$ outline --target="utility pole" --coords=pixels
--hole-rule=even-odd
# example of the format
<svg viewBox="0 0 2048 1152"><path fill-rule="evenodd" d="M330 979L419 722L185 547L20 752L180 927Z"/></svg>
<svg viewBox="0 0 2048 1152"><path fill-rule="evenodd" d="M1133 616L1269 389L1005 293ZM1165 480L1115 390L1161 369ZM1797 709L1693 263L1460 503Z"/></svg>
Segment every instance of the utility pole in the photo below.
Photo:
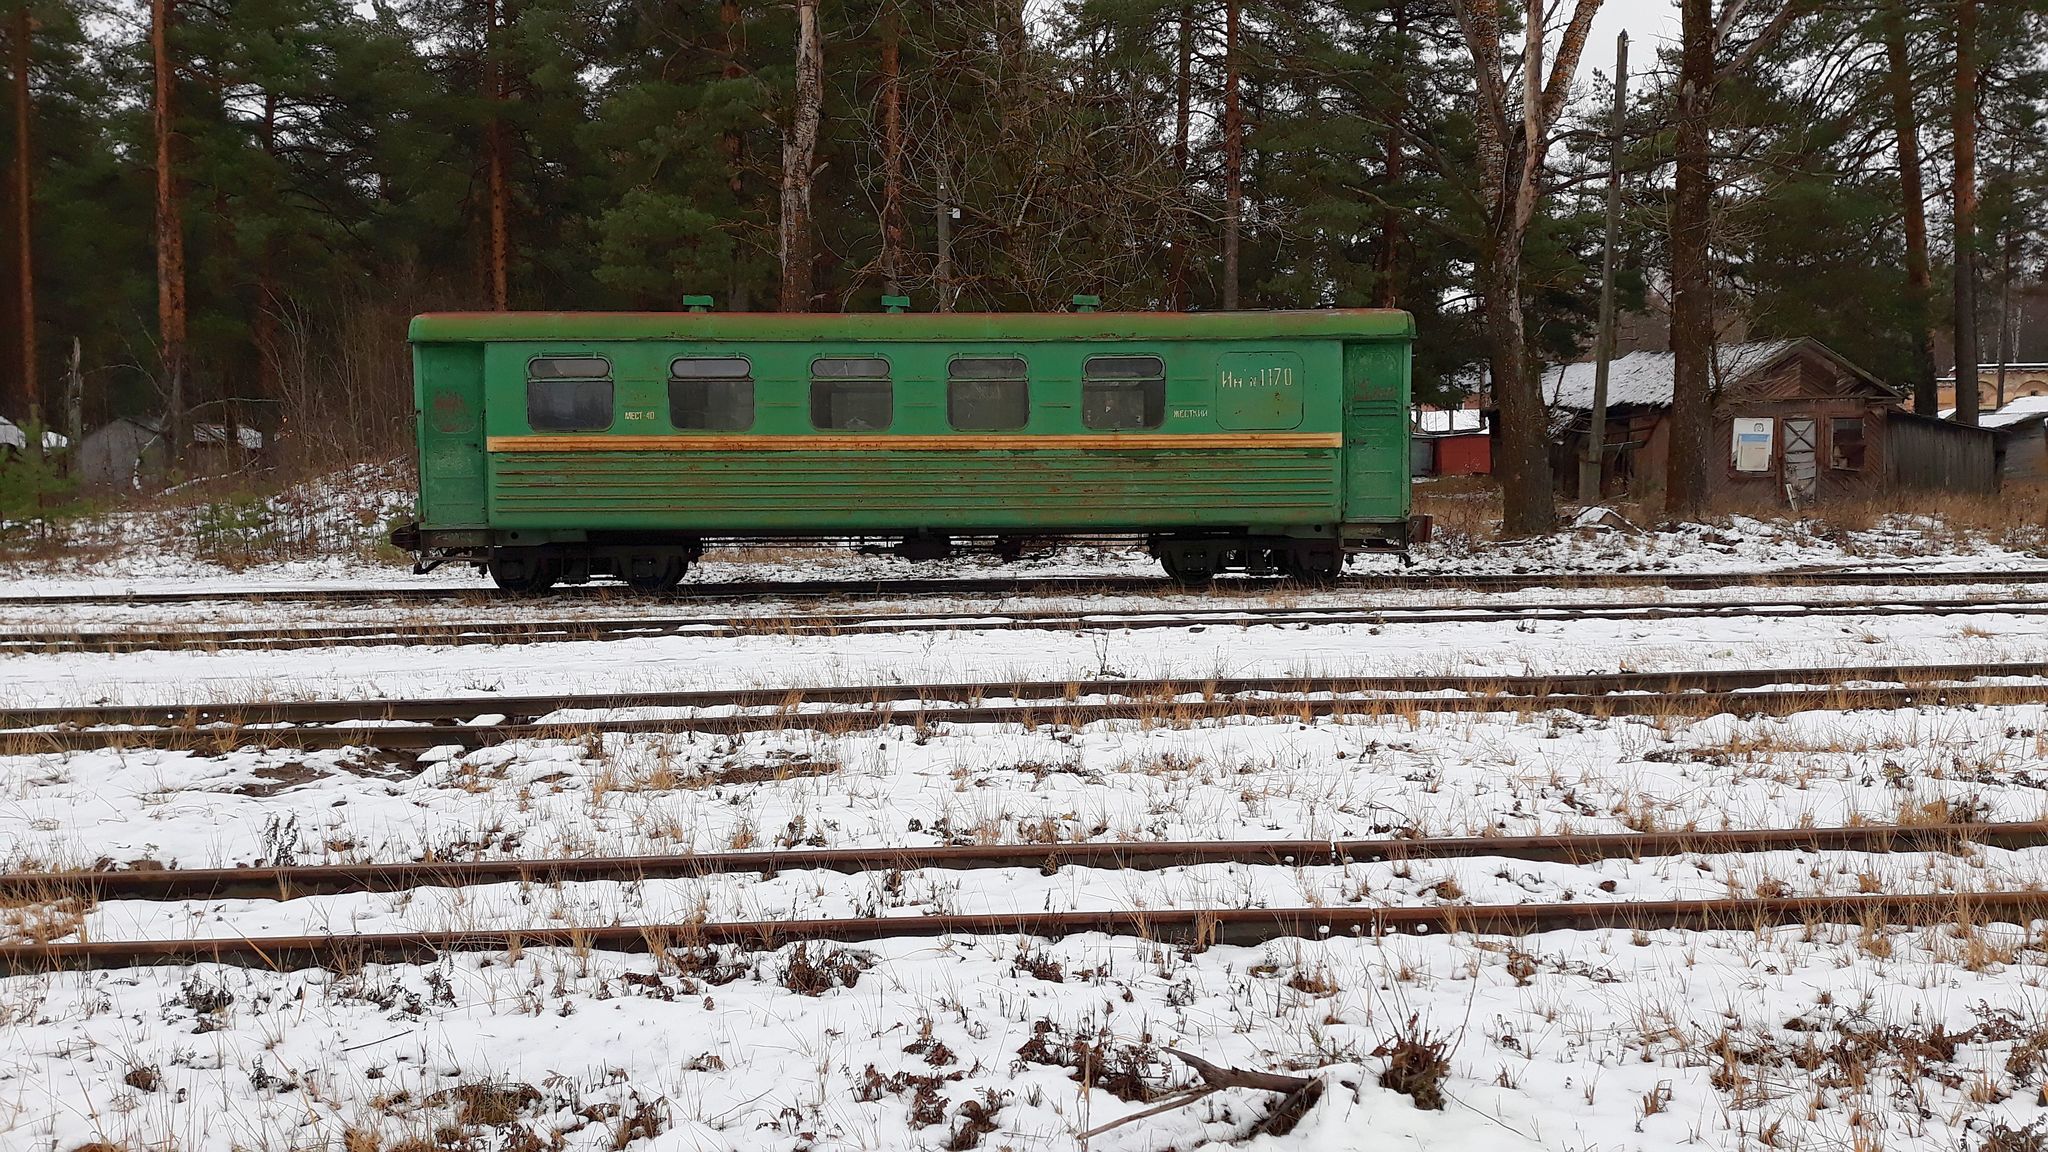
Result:
<svg viewBox="0 0 2048 1152"><path fill-rule="evenodd" d="M942 313L953 312L953 274L951 256L951 223L953 210L943 160L937 174L937 194L935 224L937 249L935 275L937 294L937 310Z"/></svg>
<svg viewBox="0 0 2048 1152"><path fill-rule="evenodd" d="M82 361L82 344L75 336L72 340L66 391L66 434L69 439L68 461L75 476L84 432L82 410L83 379L81 367Z"/></svg>
<svg viewBox="0 0 2048 1152"><path fill-rule="evenodd" d="M1618 34L1610 145L1610 169L1607 198L1594 389L1589 417L1590 427L1579 470L1578 497L1582 505L1594 505L1600 501L1606 436L1606 413L1610 364L1615 346L1614 286L1618 226L1620 212L1621 164L1628 69L1627 55L1628 37L1625 31Z"/></svg>

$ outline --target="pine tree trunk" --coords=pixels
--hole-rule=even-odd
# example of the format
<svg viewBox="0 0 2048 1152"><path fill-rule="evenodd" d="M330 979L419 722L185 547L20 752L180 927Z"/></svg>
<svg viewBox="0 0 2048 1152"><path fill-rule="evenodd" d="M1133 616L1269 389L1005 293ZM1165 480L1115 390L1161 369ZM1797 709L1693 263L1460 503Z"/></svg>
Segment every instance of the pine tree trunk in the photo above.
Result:
<svg viewBox="0 0 2048 1152"><path fill-rule="evenodd" d="M492 310L503 311L509 310L509 230L510 200L507 176L507 147L503 111L506 89L499 31L501 25L500 0L485 0L483 49L484 55L483 81L490 110L486 133L489 252L488 259Z"/></svg>
<svg viewBox="0 0 2048 1152"><path fill-rule="evenodd" d="M722 77L729 81L743 77L746 72L740 60L744 51L744 28L737 0L721 0L720 19L726 42ZM735 210L744 213L744 136L737 128L727 128L721 134L721 147L726 160L728 189ZM739 264L735 261L729 286L729 306L736 311L749 311L752 302L749 285Z"/></svg>
<svg viewBox="0 0 2048 1152"><path fill-rule="evenodd" d="M1975 55L1977 0L1959 0L1957 19L1956 83L1952 127L1954 141L1953 182L1954 256L1954 342L1956 382L1955 421L1975 427L1979 419L1979 359L1975 291L1976 267L1976 168L1977 66Z"/></svg>
<svg viewBox="0 0 2048 1152"><path fill-rule="evenodd" d="M1221 308L1234 311L1239 305L1239 238L1242 198L1243 117L1240 94L1239 40L1240 30L1240 0L1226 0L1226 31L1223 127L1224 195L1222 297Z"/></svg>
<svg viewBox="0 0 2048 1152"><path fill-rule="evenodd" d="M31 221L33 194L31 150L30 14L25 0L16 9L13 30L13 53L14 102L16 115L14 200L16 205L18 293L21 364L21 384L32 417L40 407L40 392L37 374L36 303L34 287Z"/></svg>
<svg viewBox="0 0 2048 1152"><path fill-rule="evenodd" d="M1375 264L1375 278L1371 302L1375 308L1399 308L1400 296L1398 277L1400 250L1404 242L1400 211L1385 205L1382 210L1379 246ZM1388 120L1383 149L1384 184L1391 196L1405 178L1403 123L1409 107L1407 76L1394 77L1394 102ZM1397 51L1406 59L1409 16L1406 0L1395 0L1392 10L1393 36Z"/></svg>
<svg viewBox="0 0 2048 1152"><path fill-rule="evenodd" d="M1907 268L1906 319L1912 344L1912 408L1918 414L1932 417L1939 413L1931 324L1931 283L1924 193L1904 0L1891 0L1885 12L1884 29L1887 64L1887 79L1900 177Z"/></svg>
<svg viewBox="0 0 2048 1152"><path fill-rule="evenodd" d="M1495 232L1489 233L1480 268L1488 361L1500 424L1500 458L1496 463L1503 494L1503 533L1514 538L1550 532L1555 522L1555 501L1549 455L1548 421L1537 375L1529 359L1521 281L1522 237Z"/></svg>
<svg viewBox="0 0 2048 1152"><path fill-rule="evenodd" d="M887 295L901 295L905 242L905 225L902 207L902 174L904 145L901 120L900 13L892 2L884 12L881 54L881 84L884 182L882 212L882 265Z"/></svg>
<svg viewBox="0 0 2048 1152"><path fill-rule="evenodd" d="M1705 507L1712 422L1713 311L1709 259L1711 192L1709 137L1714 80L1714 26L1709 0L1682 0L1680 70L1676 112L1675 190L1669 230L1672 287L1671 348L1674 355L1674 381L1665 508L1667 517L1696 520Z"/></svg>
<svg viewBox="0 0 2048 1152"><path fill-rule="evenodd" d="M1192 4L1184 4L1180 9L1177 24L1176 110L1174 144L1174 158L1175 172L1184 178L1188 170L1190 147L1194 29L1194 8Z"/></svg>
<svg viewBox="0 0 2048 1152"><path fill-rule="evenodd" d="M187 316L184 249L178 184L175 171L172 104L175 81L169 42L169 23L174 14L174 0L152 0L151 36L154 72L152 120L156 159L155 226L157 249L159 344L168 397L165 430L167 459L174 465L183 461L186 445Z"/></svg>
<svg viewBox="0 0 2048 1152"><path fill-rule="evenodd" d="M820 118L823 59L818 24L818 0L797 0L799 33L794 116L782 147L780 257L781 273L780 311L787 312L809 312L813 293L812 243L810 218L813 166Z"/></svg>

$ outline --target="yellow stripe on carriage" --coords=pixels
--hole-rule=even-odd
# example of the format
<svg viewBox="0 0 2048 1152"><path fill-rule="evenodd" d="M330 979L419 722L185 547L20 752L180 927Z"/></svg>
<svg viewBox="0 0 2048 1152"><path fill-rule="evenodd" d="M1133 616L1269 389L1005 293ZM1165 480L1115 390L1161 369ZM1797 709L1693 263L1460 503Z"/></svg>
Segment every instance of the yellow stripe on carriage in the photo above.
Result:
<svg viewBox="0 0 2048 1152"><path fill-rule="evenodd" d="M826 451L1147 450L1341 449L1342 433L1275 433L1254 433L1029 435L1025 434L873 435L796 434L783 436L710 434L684 435L544 434L488 437L488 451L495 453L538 452L663 452L696 451L735 452Z"/></svg>

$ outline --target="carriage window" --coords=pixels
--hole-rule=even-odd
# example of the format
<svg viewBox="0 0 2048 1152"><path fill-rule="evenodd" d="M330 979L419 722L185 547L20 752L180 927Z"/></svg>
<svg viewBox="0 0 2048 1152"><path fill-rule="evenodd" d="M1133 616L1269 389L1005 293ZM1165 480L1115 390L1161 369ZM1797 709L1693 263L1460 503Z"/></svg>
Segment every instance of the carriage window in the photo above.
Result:
<svg viewBox="0 0 2048 1152"><path fill-rule="evenodd" d="M1023 429L1029 421L1028 385L1025 360L1017 357L962 357L950 361L947 399L949 423L953 429L964 431L1005 431Z"/></svg>
<svg viewBox="0 0 2048 1152"><path fill-rule="evenodd" d="M749 361L742 357L685 357L672 360L668 388L671 425L678 430L741 431L749 429L754 421L754 385Z"/></svg>
<svg viewBox="0 0 2048 1152"><path fill-rule="evenodd" d="M607 429L613 424L614 395L609 362L599 357L550 357L531 360L528 367L527 396L528 425L535 431L595 431Z"/></svg>
<svg viewBox="0 0 2048 1152"><path fill-rule="evenodd" d="M1122 430L1160 427L1164 418L1165 385L1163 362L1159 357L1139 356L1106 356L1089 358L1083 367L1082 414L1084 427L1100 430Z"/></svg>
<svg viewBox="0 0 2048 1152"><path fill-rule="evenodd" d="M893 388L888 360L876 357L826 357L812 362L811 413L813 426L821 430L860 431L887 431L893 419Z"/></svg>

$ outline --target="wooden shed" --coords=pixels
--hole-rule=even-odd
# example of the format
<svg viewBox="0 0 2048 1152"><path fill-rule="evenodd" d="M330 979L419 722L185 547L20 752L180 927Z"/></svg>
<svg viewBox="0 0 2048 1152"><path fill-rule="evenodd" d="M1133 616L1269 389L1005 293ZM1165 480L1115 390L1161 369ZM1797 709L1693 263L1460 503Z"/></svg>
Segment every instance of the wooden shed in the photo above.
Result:
<svg viewBox="0 0 2048 1152"><path fill-rule="evenodd" d="M1717 501L1801 506L1866 495L1904 481L1963 491L1983 491L1993 481L1988 450L1979 462L1967 439L1892 421L1903 394L1812 339L1796 339L1724 345L1715 351L1713 443L1720 446L1718 465L1710 470L1710 488ZM1636 352L1611 362L1602 492L1661 502L1668 465L1674 358L1669 352ZM1556 474L1569 482L1589 430L1594 364L1556 366L1545 374L1544 392L1551 407ZM1918 458L1924 453L1943 454L1933 464Z"/></svg>

